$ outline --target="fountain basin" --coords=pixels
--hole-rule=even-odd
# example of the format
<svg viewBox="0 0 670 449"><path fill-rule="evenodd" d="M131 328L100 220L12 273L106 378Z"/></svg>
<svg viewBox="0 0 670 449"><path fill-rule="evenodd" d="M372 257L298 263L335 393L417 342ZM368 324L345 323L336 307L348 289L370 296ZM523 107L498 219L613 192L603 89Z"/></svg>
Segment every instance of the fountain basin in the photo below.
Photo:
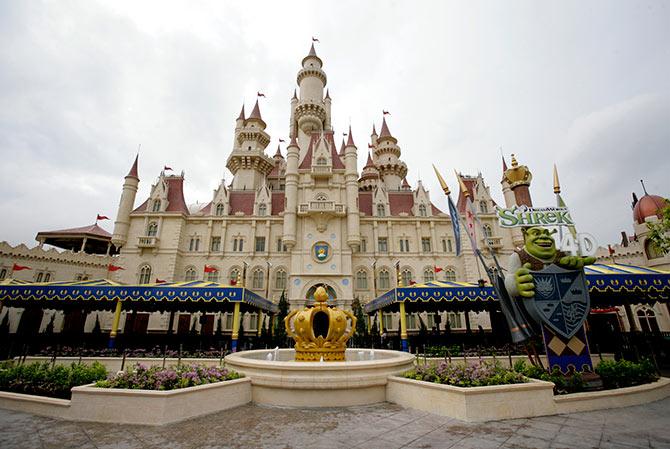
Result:
<svg viewBox="0 0 670 449"><path fill-rule="evenodd" d="M251 379L252 393L252 401L259 404L299 407L337 407L378 403L386 401L386 388L388 377L399 374L413 368L415 357L410 353L388 350L374 350L372 359L370 349L346 349L344 362L294 362L295 353L293 349L278 349L276 360L267 360L268 354L274 354L274 350L266 349L237 352L225 357L226 366L245 375Z"/></svg>

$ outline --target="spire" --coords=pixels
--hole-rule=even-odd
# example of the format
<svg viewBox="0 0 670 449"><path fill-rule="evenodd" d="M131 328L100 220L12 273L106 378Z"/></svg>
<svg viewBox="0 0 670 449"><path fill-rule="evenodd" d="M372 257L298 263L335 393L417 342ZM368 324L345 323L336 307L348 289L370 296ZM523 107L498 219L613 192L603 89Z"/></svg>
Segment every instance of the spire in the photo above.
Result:
<svg viewBox="0 0 670 449"><path fill-rule="evenodd" d="M355 146L351 129L351 124L349 127L348 135L347 146Z"/></svg>
<svg viewBox="0 0 670 449"><path fill-rule="evenodd" d="M280 146L279 143L276 151L276 152L274 156L276 159L276 157L283 158L283 157L280 150Z"/></svg>
<svg viewBox="0 0 670 449"><path fill-rule="evenodd" d="M503 173L507 171L508 169L504 155L501 154L502 161L502 165Z"/></svg>
<svg viewBox="0 0 670 449"><path fill-rule="evenodd" d="M326 92L325 98L327 99L331 99L331 97L329 95L329 89L327 89Z"/></svg>
<svg viewBox="0 0 670 449"><path fill-rule="evenodd" d="M316 51L315 50L314 43L312 43L311 46L310 50L308 54L308 56L312 56L317 57Z"/></svg>
<svg viewBox="0 0 670 449"><path fill-rule="evenodd" d="M376 128L375 130L375 125L373 122L373 127L371 136L372 135L377 135Z"/></svg>
<svg viewBox="0 0 670 449"><path fill-rule="evenodd" d="M406 178L406 177L403 178L402 187L404 189L411 189L411 187L408 182ZM419 184L421 184L421 181L419 181Z"/></svg>
<svg viewBox="0 0 670 449"><path fill-rule="evenodd" d="M374 168L374 164L371 156L371 152L369 150L368 152L368 156L366 164L364 168L369 168L367 167Z"/></svg>
<svg viewBox="0 0 670 449"><path fill-rule="evenodd" d="M632 207L634 207L638 202L638 198L635 192L633 192L632 195L633 200L632 203Z"/></svg>
<svg viewBox="0 0 670 449"><path fill-rule="evenodd" d="M345 142L343 137L341 145L339 152L339 155L342 156L344 156L345 152Z"/></svg>
<svg viewBox="0 0 670 449"><path fill-rule="evenodd" d="M257 99L254 107L251 114L250 113L249 119L257 119L262 121L262 119L259 107L258 99Z"/></svg>
<svg viewBox="0 0 670 449"><path fill-rule="evenodd" d="M297 97L297 93L295 88L294 87L294 91L292 99L293 99L297 100L298 98Z"/></svg>
<svg viewBox="0 0 670 449"><path fill-rule="evenodd" d="M553 189L555 194L560 194L561 190L558 174L556 164L554 164L553 169Z"/></svg>
<svg viewBox="0 0 670 449"><path fill-rule="evenodd" d="M245 110L244 105L243 103L241 110L241 111L237 119L238 120L245 120Z"/></svg>
<svg viewBox="0 0 670 449"><path fill-rule="evenodd" d="M389 130L384 117L383 120L381 131L381 132L379 136L380 138L385 137L392 137L392 136Z"/></svg>
<svg viewBox="0 0 670 449"><path fill-rule="evenodd" d="M135 160L127 176L134 177L138 179L139 179L138 174L138 164L139 152L136 156Z"/></svg>

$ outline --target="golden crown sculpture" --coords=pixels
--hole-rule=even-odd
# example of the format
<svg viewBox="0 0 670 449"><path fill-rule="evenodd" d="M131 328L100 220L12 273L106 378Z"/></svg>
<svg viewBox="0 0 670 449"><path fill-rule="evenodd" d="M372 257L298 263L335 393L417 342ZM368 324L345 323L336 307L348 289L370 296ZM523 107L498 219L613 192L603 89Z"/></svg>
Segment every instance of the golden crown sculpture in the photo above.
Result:
<svg viewBox="0 0 670 449"><path fill-rule="evenodd" d="M354 333L357 319L352 313L335 307L329 307L326 302L328 298L325 288L320 286L315 290L314 297L315 303L313 307L291 311L285 319L285 326L288 335L295 340L296 361L320 361L323 357L323 361L345 361L346 343ZM350 321L350 327L347 331L348 326L347 317Z"/></svg>
<svg viewBox="0 0 670 449"><path fill-rule="evenodd" d="M507 181L511 188L521 185L529 185L532 179L532 175L530 171L527 166L523 165L519 165L514 155L512 155L512 167L507 170L503 175L506 181Z"/></svg>

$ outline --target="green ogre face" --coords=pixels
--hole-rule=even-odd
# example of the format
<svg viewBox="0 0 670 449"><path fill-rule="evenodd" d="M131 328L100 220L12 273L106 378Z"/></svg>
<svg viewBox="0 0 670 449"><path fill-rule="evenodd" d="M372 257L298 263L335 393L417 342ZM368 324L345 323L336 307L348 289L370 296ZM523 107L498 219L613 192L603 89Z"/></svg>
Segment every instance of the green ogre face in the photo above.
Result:
<svg viewBox="0 0 670 449"><path fill-rule="evenodd" d="M556 231L551 232L547 229L540 227L531 227L524 231L524 245L526 252L538 258L547 260L554 258L557 252L554 240L551 235Z"/></svg>

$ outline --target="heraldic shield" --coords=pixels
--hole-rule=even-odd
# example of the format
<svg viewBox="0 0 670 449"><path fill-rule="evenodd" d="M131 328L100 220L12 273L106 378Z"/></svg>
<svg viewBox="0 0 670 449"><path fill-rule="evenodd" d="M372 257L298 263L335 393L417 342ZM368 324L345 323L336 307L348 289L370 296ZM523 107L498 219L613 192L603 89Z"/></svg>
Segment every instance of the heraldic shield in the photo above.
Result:
<svg viewBox="0 0 670 449"><path fill-rule="evenodd" d="M535 296L524 301L526 308L533 319L544 323L551 329L567 339L571 338L582 326L587 317L590 310L590 299L583 270L567 270L552 264L539 271L531 271L535 288Z"/></svg>

